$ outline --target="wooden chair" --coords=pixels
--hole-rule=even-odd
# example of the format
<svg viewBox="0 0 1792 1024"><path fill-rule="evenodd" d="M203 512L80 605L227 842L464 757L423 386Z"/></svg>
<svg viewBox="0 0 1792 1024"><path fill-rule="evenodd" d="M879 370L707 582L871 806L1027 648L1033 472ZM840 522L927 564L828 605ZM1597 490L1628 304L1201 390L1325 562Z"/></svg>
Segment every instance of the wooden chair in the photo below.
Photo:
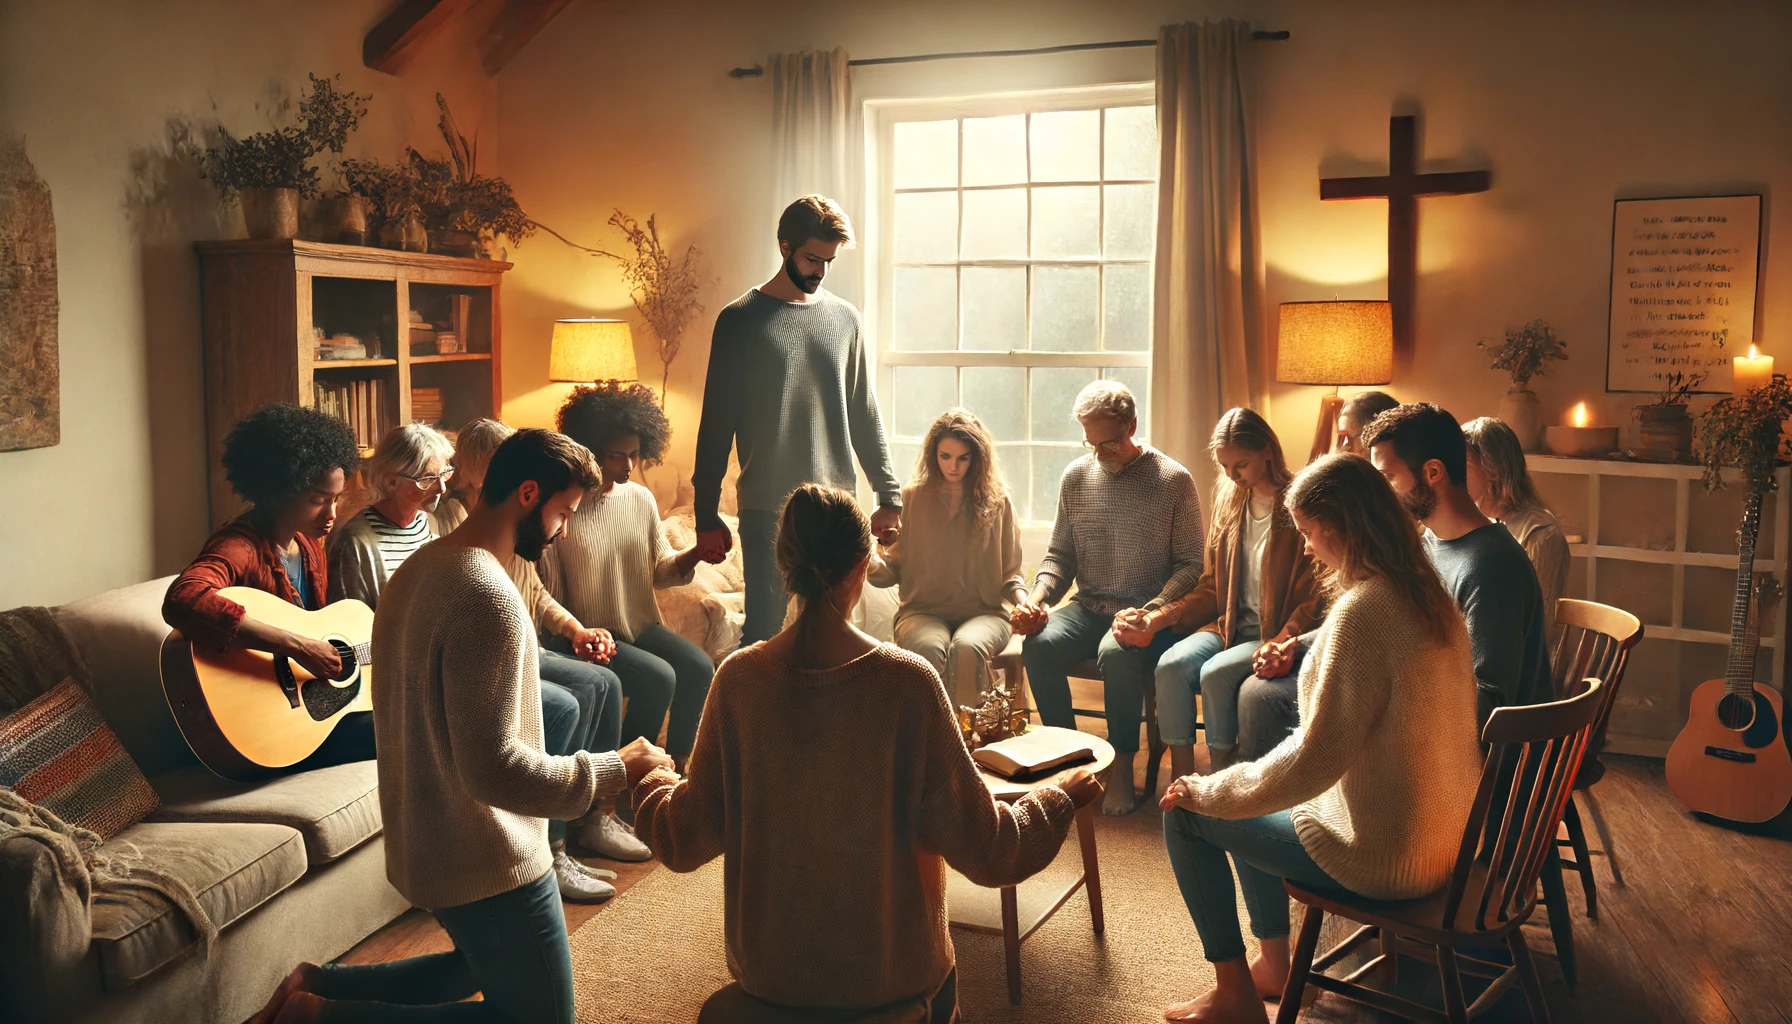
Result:
<svg viewBox="0 0 1792 1024"><path fill-rule="evenodd" d="M1557 693L1567 692L1568 681L1595 677L1606 682L1592 730L1587 753L1573 783L1574 791L1586 791L1605 774L1600 757L1613 705L1624 677L1629 653L1642 639L1645 629L1635 614L1594 602L1564 598L1557 601L1556 618L1561 628L1553 658ZM1571 797L1564 812L1565 837L1557 838L1557 845L1572 852L1574 860L1561 860L1561 866L1577 872L1583 889L1588 919L1597 920L1596 883L1587 842L1575 802ZM1610 835L1602 835L1606 855L1615 875L1618 869L1611 857Z"/></svg>
<svg viewBox="0 0 1792 1024"><path fill-rule="evenodd" d="M1307 906L1293 957L1292 970L1277 1013L1277 1024L1295 1022L1307 983L1410 1020L1461 1022L1490 1008L1515 981L1521 985L1533 1020L1547 1023L1549 1016L1534 963L1519 928L1534 912L1539 874L1549 853L1606 690L1601 681L1591 678L1578 696L1548 704L1495 709L1482 732L1489 749L1449 885L1434 896L1408 901L1382 901L1348 893L1312 891L1285 881L1290 896ZM1399 953L1436 960L1446 1006L1443 1012L1357 981L1386 962L1397 979ZM1314 958L1320 930L1327 911L1363 925L1333 949ZM1371 938L1382 938L1382 952L1347 976L1339 979L1322 973ZM1471 1004L1465 1005L1460 970L1492 977L1491 985ZM1511 952L1510 966L1479 959L1460 952L1463 948L1502 945Z"/></svg>
<svg viewBox="0 0 1792 1024"><path fill-rule="evenodd" d="M1161 763L1168 746L1162 740L1157 716L1155 687L1147 684L1144 696L1143 715L1146 728L1146 751L1148 759L1145 780L1145 800L1153 799ZM1023 653L1023 637L1015 635L1003 651L990 660L991 668L1002 672L1004 682L1010 693L1019 694L1027 683ZM1072 678L1101 681L1102 677L1094 659L1086 659L1072 667L1066 674ZM1074 716L1105 719L1105 709L1078 708L1073 706L1072 712ZM1196 731L1204 730L1204 724L1197 713ZM1029 716L1034 709L1029 705Z"/></svg>

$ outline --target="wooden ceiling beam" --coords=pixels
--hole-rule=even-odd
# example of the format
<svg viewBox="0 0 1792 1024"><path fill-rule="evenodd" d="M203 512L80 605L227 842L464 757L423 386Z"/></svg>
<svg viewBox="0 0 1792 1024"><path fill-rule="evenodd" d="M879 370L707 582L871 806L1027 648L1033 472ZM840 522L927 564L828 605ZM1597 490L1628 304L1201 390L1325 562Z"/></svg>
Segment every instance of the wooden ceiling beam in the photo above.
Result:
<svg viewBox="0 0 1792 1024"><path fill-rule="evenodd" d="M496 75L519 52L563 9L569 4L571 0L509 0L480 40L481 61L487 75Z"/></svg>
<svg viewBox="0 0 1792 1024"><path fill-rule="evenodd" d="M470 6L472 0L402 0L397 7L368 32L363 41L363 61L366 66L390 74L399 74L417 54Z"/></svg>

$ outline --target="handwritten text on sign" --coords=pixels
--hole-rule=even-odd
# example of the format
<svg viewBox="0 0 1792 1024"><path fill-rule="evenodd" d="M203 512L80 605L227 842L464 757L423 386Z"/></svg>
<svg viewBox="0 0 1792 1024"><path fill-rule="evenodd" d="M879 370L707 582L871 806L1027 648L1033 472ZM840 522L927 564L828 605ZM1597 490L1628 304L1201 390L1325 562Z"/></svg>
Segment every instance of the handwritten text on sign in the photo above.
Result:
<svg viewBox="0 0 1792 1024"><path fill-rule="evenodd" d="M1754 330L1761 196L1739 196L1619 201L1615 202L1608 351L1607 391L1656 391L1669 373L1708 373L1701 392L1730 392L1733 356L1747 354Z"/></svg>

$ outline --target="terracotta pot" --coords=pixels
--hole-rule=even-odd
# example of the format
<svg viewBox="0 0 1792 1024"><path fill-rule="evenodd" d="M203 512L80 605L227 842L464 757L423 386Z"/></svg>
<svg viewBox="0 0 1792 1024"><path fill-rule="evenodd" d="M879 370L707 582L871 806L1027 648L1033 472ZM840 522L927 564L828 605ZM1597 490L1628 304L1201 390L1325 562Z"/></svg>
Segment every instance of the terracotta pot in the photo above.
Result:
<svg viewBox="0 0 1792 1024"><path fill-rule="evenodd" d="M430 250L445 255L465 257L476 257L479 252L479 240L477 235L471 232L442 229L434 229L429 232L429 242Z"/></svg>
<svg viewBox="0 0 1792 1024"><path fill-rule="evenodd" d="M1649 454L1682 461L1690 459L1692 454L1692 422L1688 408L1683 405L1666 405L1653 404L1635 407L1640 425L1640 447Z"/></svg>
<svg viewBox="0 0 1792 1024"><path fill-rule="evenodd" d="M368 233L367 226L370 203L367 198L359 196L337 196L327 201L324 207L326 239L339 244L358 245L368 245Z"/></svg>
<svg viewBox="0 0 1792 1024"><path fill-rule="evenodd" d="M248 236L252 239L292 239L298 237L298 191L292 188L246 188L240 190L239 195Z"/></svg>
<svg viewBox="0 0 1792 1024"><path fill-rule="evenodd" d="M1514 384L1502 398L1498 410L1498 417L1512 429L1520 441L1523 450L1529 454L1542 451L1543 425L1539 397L1525 385Z"/></svg>

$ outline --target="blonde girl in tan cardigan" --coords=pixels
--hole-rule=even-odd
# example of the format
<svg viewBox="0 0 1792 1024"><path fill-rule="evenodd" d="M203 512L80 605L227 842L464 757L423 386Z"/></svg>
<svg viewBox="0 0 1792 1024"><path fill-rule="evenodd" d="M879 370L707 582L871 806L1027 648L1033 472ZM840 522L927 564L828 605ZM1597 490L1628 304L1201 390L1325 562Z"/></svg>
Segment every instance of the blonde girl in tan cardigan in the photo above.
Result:
<svg viewBox="0 0 1792 1024"><path fill-rule="evenodd" d="M895 643L921 656L939 673L954 704L975 704L977 694L987 686L988 662L1007 645L1013 633L1003 602L1018 604L1026 600L1019 531L1007 488L995 463L993 441L982 423L970 411L955 408L941 415L929 429L912 481L903 489L900 537L873 555L868 581L877 586L900 585L900 604L894 627Z"/></svg>

